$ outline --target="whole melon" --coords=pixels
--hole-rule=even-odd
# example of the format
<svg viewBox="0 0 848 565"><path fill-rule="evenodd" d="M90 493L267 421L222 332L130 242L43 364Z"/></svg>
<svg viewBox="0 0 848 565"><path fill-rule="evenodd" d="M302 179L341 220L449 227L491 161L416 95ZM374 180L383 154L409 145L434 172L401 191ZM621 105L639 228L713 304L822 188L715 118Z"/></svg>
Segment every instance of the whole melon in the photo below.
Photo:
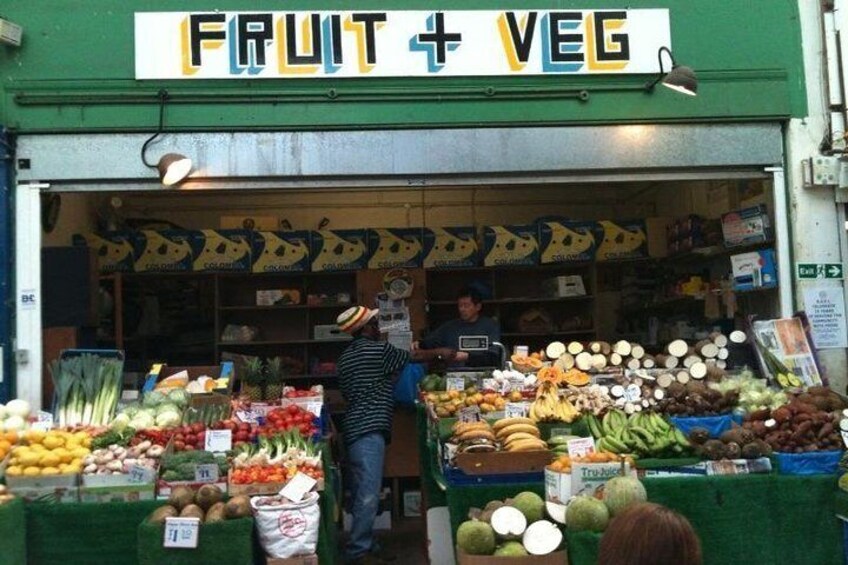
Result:
<svg viewBox="0 0 848 565"><path fill-rule="evenodd" d="M507 541L494 552L494 556L501 557L518 557L527 556L528 554L522 543L515 541Z"/></svg>
<svg viewBox="0 0 848 565"><path fill-rule="evenodd" d="M457 544L466 554L473 555L492 555L495 550L496 543L494 530L489 524L479 521L466 521L461 524L457 531Z"/></svg>
<svg viewBox="0 0 848 565"><path fill-rule="evenodd" d="M537 494L530 491L525 491L520 493L512 499L511 505L522 512L525 516L528 524L541 520L544 516L545 501Z"/></svg>
<svg viewBox="0 0 848 565"><path fill-rule="evenodd" d="M603 501L607 506L611 516L615 516L629 506L647 501L647 495L643 485L637 478L626 476L621 477L616 477L610 480L605 484L604 489Z"/></svg>
<svg viewBox="0 0 848 565"><path fill-rule="evenodd" d="M602 501L590 496L578 496L571 501L568 505L566 515L566 522L569 529L575 531L586 531L601 532L605 530L609 521L609 511L605 503Z"/></svg>

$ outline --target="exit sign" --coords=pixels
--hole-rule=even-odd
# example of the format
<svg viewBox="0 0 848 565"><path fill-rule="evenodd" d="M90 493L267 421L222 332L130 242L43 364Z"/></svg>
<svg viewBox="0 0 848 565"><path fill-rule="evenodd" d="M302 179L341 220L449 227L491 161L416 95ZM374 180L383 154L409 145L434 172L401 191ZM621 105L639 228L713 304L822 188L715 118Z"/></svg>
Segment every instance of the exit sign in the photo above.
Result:
<svg viewBox="0 0 848 565"><path fill-rule="evenodd" d="M843 279L843 267L842 263L797 263L797 279Z"/></svg>

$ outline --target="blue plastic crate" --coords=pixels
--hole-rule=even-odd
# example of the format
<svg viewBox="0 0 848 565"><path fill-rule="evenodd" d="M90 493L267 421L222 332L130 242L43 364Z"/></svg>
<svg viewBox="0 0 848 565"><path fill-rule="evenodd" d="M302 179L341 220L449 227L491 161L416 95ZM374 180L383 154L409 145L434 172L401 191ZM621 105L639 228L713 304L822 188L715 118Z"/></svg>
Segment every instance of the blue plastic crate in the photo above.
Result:
<svg viewBox="0 0 848 565"><path fill-rule="evenodd" d="M777 461L778 473L786 475L805 475L828 474L836 475L839 471L839 463L843 453L842 451L819 451L804 453L774 453L773 457Z"/></svg>
<svg viewBox="0 0 848 565"><path fill-rule="evenodd" d="M449 486L465 486L484 485L507 484L520 484L544 481L544 473L528 473L508 474L486 475L468 475L459 469L450 467L445 467L443 473L446 481Z"/></svg>
<svg viewBox="0 0 848 565"><path fill-rule="evenodd" d="M731 429L734 423L741 425L743 420L741 415L724 414L726 415L697 417L671 417L670 421L687 436L693 428L699 427L708 430L711 438L718 438L723 433Z"/></svg>

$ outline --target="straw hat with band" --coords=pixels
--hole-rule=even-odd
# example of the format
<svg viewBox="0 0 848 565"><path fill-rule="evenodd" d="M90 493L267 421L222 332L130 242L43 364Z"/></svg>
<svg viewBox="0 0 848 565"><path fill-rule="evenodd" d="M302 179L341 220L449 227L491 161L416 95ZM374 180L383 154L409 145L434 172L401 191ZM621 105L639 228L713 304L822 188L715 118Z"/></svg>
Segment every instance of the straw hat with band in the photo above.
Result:
<svg viewBox="0 0 848 565"><path fill-rule="evenodd" d="M346 310L337 317L337 324L340 330L351 335L362 328L380 312L376 309L371 309L361 306L355 306Z"/></svg>

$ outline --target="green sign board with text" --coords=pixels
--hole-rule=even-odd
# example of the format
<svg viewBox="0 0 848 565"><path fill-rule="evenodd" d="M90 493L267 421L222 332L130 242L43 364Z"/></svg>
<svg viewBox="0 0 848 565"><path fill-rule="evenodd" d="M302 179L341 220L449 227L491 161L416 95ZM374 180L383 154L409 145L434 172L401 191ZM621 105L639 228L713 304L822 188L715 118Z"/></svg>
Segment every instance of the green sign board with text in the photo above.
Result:
<svg viewBox="0 0 848 565"><path fill-rule="evenodd" d="M797 278L802 280L805 279L843 279L843 267L842 263L797 263Z"/></svg>

